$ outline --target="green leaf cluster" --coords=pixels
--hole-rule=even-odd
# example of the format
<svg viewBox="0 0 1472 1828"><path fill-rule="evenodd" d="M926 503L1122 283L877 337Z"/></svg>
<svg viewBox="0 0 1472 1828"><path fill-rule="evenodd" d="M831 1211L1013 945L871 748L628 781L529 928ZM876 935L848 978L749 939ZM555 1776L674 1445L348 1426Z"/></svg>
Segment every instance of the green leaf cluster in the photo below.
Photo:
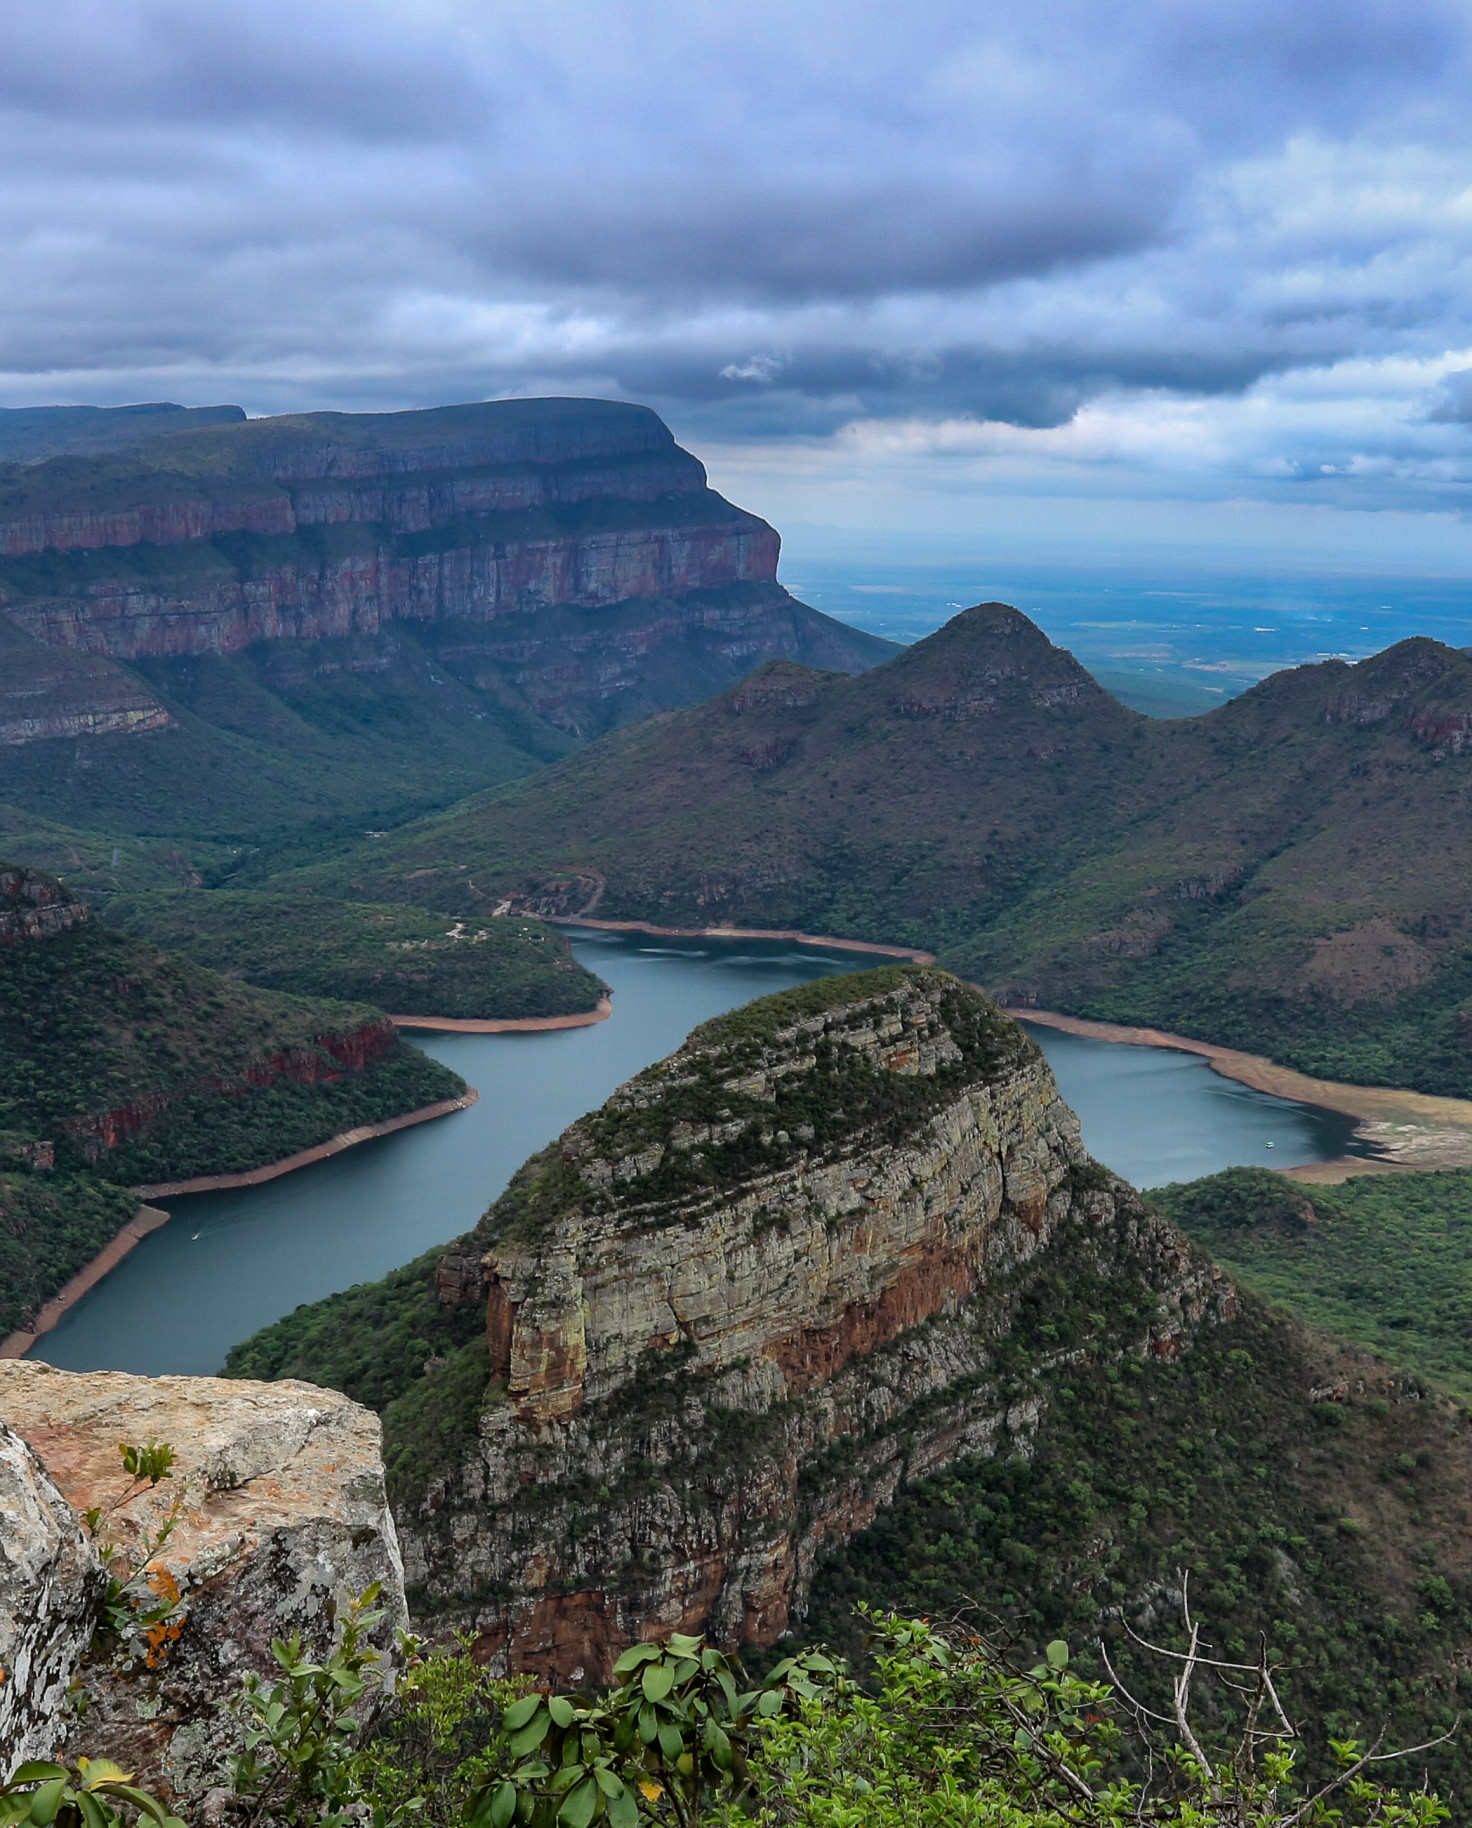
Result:
<svg viewBox="0 0 1472 1828"><path fill-rule="evenodd" d="M155 1796L133 1784L129 1773L107 1759L81 1757L74 1768L47 1761L22 1761L0 1787L0 1828L124 1828L131 1823L151 1823L156 1828L186 1828Z"/></svg>

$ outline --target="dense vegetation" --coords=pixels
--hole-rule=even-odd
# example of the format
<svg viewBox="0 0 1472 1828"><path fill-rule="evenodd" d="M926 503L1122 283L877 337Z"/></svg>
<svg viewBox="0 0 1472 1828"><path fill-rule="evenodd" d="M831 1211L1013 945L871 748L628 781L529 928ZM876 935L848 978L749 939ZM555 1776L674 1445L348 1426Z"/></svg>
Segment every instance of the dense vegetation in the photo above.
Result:
<svg viewBox="0 0 1472 1828"><path fill-rule="evenodd" d="M1321 1330L1367 1346L1432 1379L1472 1403L1472 1171L1358 1176L1338 1186L1302 1188L1264 1169L1235 1169L1197 1182L1158 1189L1150 1197L1237 1279Z"/></svg>
<svg viewBox="0 0 1472 1828"><path fill-rule="evenodd" d="M0 1338L31 1321L42 1304L103 1249L138 1209L137 1198L122 1187L88 1174L34 1170L4 1156L4 1139L0 1137Z"/></svg>
<svg viewBox="0 0 1472 1828"><path fill-rule="evenodd" d="M322 897L223 891L204 893L184 891L114 898L105 911L109 924L168 949L183 951L203 965L268 989L374 1003L392 1013L477 1019L557 1016L592 1011L604 989L600 981L576 963L564 938L555 929L520 918L464 922L413 908L356 904Z"/></svg>
<svg viewBox="0 0 1472 1828"><path fill-rule="evenodd" d="M0 1331L50 1296L112 1237L137 1206L121 1187L254 1169L359 1125L376 1123L460 1094L464 1081L388 1031L377 1011L359 1006L301 999L257 990L99 925L53 881L26 872L9 872L15 895L0 911L10 921L48 913L74 921L68 928L0 944L0 1168ZM37 1139L55 1145L55 1170L11 1168ZM40 904L26 898L39 884Z"/></svg>
<svg viewBox="0 0 1472 1828"><path fill-rule="evenodd" d="M629 1182L615 1183L612 1166L657 1145L660 1159L637 1176L639 1207L725 1196L733 1188L805 1156L876 1147L916 1134L928 1116L954 1102L963 1087L1036 1055L1020 1027L946 973L898 966L822 979L734 1011L698 1027L674 1056L638 1074L560 1140L526 1162L482 1222L487 1235L532 1236L545 1232L568 1210L610 1208L628 1195ZM765 1076L765 1045L777 1031L837 1007L894 994L885 1014L922 998L956 1045L931 1073L895 1073L814 1023L810 1067ZM688 1140L665 1146L683 1132Z"/></svg>
<svg viewBox="0 0 1472 1828"><path fill-rule="evenodd" d="M1039 1395L1048 1405L1034 1440L1018 1435L993 1458L963 1461L908 1490L819 1572L803 1634L858 1649L853 1607L863 1600L944 1617L960 1612L1003 1623L1030 1648L1062 1635L1077 1646L1080 1669L1102 1675L1101 1642L1119 1673L1157 1707L1164 1698L1160 1675L1127 1634L1130 1629L1180 1650L1180 1577L1188 1573L1193 1604L1216 1654L1249 1661L1265 1641L1295 1712L1315 1723L1309 1752L1322 1762L1328 1739L1387 1731L1419 1739L1452 1726L1469 1693L1462 1665L1472 1631L1472 1571L1467 1558L1465 1500L1472 1448L1465 1416L1416 1381L1333 1349L1244 1295L1239 1318L1164 1362L1120 1353L1099 1333L1092 1313L1138 1300L1138 1292L1058 1277L1036 1287L1002 1350L1020 1396ZM1443 1779L1466 1783L1463 1753L1447 1747L1436 1760ZM1232 1699L1219 1695L1220 1720L1231 1723Z"/></svg>
<svg viewBox="0 0 1472 1828"><path fill-rule="evenodd" d="M116 1178L172 1178L257 1166L358 1123L379 1120L458 1093L462 1082L418 1051L395 1041L362 1072L346 1071L323 1041L382 1021L372 1009L291 998L247 987L90 921L48 938L0 947L0 1125L56 1142L59 1159L79 1164L107 1151L114 1133L122 1140L106 1157ZM291 1078L271 1064L292 1055Z"/></svg>
<svg viewBox="0 0 1472 1828"><path fill-rule="evenodd" d="M123 848L169 841L207 881L250 870L264 850L274 864L315 859L494 783L526 773L570 748L567 737L515 707L488 709L483 695L446 674L412 631L393 635L263 643L241 653L138 661L133 666L174 720L166 730L11 744L0 757L0 798L39 820L101 832ZM137 547L132 554L170 549Z"/></svg>
<svg viewBox="0 0 1472 1828"><path fill-rule="evenodd" d="M1463 892L1472 857L1465 811L1472 761L1456 735L1472 712L1472 657L1427 640L1407 641L1353 668L1338 660L1286 671L1202 717L1163 723L1124 708L1018 613L993 604L968 611L882 667L850 679L775 663L713 703L615 735L529 780L476 798L306 875L318 888L470 912L477 894L518 894L528 909L575 912L596 897L599 915L698 926L720 920L927 946L946 964L1012 998L1126 1022L1147 1022L1266 1052L1316 1073L1451 1093L1472 1091L1472 957Z"/></svg>
<svg viewBox="0 0 1472 1828"><path fill-rule="evenodd" d="M459 1096L466 1088L461 1077L409 1044L395 1038L384 1053L361 1068L344 1071L330 1055L319 1061L325 1076L307 1082L276 1075L263 1085L242 1084L220 1091L185 1091L171 1098L162 1113L143 1132L120 1143L100 1159L108 1174L131 1183L150 1183L246 1171L313 1147L342 1132L385 1121Z"/></svg>
<svg viewBox="0 0 1472 1828"><path fill-rule="evenodd" d="M232 1348L225 1362L224 1376L266 1380L297 1378L335 1388L381 1413L425 1374L425 1364L484 1338L484 1315L473 1302L442 1309L435 1291L435 1267L443 1251L436 1247L375 1283L360 1284L317 1302L306 1304Z"/></svg>

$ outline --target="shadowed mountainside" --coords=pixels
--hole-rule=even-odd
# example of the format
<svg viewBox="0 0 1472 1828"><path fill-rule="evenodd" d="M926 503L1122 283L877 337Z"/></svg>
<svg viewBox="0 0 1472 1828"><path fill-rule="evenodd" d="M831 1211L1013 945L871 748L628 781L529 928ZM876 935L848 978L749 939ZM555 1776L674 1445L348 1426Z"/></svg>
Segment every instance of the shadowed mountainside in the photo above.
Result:
<svg viewBox="0 0 1472 1828"><path fill-rule="evenodd" d="M1322 1076L1445 1092L1472 1092L1472 935L1464 888L1472 867L1472 657L1429 640L1409 640L1354 666L1336 660L1283 672L1205 716L1166 724L1127 710L1015 609L993 603L967 611L881 668L847 679L775 662L713 702L618 734L521 785L477 798L312 874L309 881L371 899L420 901L466 913L509 894L525 912L698 925L785 927L927 947L1010 1002L1169 1028L1267 1053Z"/></svg>

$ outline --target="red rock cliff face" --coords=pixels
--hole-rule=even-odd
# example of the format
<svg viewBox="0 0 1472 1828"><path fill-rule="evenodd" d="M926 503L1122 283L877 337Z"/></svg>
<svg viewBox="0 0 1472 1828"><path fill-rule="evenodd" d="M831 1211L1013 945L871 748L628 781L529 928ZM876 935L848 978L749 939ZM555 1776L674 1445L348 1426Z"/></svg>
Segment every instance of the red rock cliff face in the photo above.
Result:
<svg viewBox="0 0 1472 1828"><path fill-rule="evenodd" d="M11 944L40 939L65 931L90 919L90 910L86 904L77 900L54 878L17 866L0 863L0 944Z"/></svg>
<svg viewBox="0 0 1472 1828"><path fill-rule="evenodd" d="M387 1018L366 1021L345 1030L325 1032L315 1037L313 1045L282 1049L245 1061L234 1079L202 1074L174 1085L167 1092L141 1097L107 1110L78 1117L61 1126L89 1160L99 1161L111 1150L150 1133L172 1107L192 1097L227 1098L280 1081L304 1084L326 1084L341 1079L346 1072L360 1071L395 1045L396 1032Z"/></svg>
<svg viewBox="0 0 1472 1828"><path fill-rule="evenodd" d="M965 1454L1028 1450L1040 1404L995 1371L996 1351L1034 1278L1066 1261L1076 1274L1124 1272L1154 1300L1154 1317L1128 1347L1168 1353L1230 1298L1218 1275L1124 1185L1090 1163L1041 1054L984 999L942 972L909 968L849 979L853 1000L773 1000L785 1013L753 1037L751 1013L707 1029L565 1134L488 1215L486 1250L473 1239L441 1265L442 1299L485 1299L492 1394L475 1451L431 1480L420 1506L400 1517L409 1577L435 1609L479 1630L481 1653L501 1667L599 1680L628 1641L669 1630L708 1630L726 1642L772 1643L802 1611L818 1555L866 1526L902 1484Z"/></svg>
<svg viewBox="0 0 1472 1828"><path fill-rule="evenodd" d="M374 634L392 620L477 622L554 605L595 606L775 580L779 541L774 529L708 489L704 469L647 410L601 402L517 402L388 416L323 415L256 422L161 438L126 460L64 458L11 472L0 486L0 611L41 642L121 659L233 652L259 640ZM71 561L70 570L37 572L34 562L49 555Z"/></svg>

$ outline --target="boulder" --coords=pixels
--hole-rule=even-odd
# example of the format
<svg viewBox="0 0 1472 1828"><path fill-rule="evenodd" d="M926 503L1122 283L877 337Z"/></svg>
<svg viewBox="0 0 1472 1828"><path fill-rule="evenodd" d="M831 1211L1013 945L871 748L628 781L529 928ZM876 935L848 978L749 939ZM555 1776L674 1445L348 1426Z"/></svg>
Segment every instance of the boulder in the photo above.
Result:
<svg viewBox="0 0 1472 1828"><path fill-rule="evenodd" d="M0 1774L7 1774L22 1759L48 1756L61 1735L65 1699L92 1634L97 1603L105 1583L102 1567L91 1541L32 1449L12 1430L0 1422L0 1638Z"/></svg>
<svg viewBox="0 0 1472 1828"><path fill-rule="evenodd" d="M0 1362L0 1416L41 1461L57 1495L79 1513L102 1510L98 1537L116 1548L115 1565L141 1570L160 1601L178 1600L172 1617L117 1648L103 1642L82 1668L87 1708L66 1730L67 1752L110 1756L183 1803L219 1784L224 1760L236 1745L232 1716L220 1706L237 1695L245 1671L275 1672L271 1641L298 1633L315 1652L327 1652L346 1602L374 1582L381 1583L383 1618L373 1634L391 1684L395 1630L407 1623L399 1549L385 1494L378 1418L340 1394L295 1381L266 1384L205 1378L70 1373L23 1360ZM168 1443L176 1457L170 1476L149 1488L126 1475L119 1449L122 1444ZM59 1582L70 1590L93 1592L79 1572ZM54 1681L31 1712L55 1705ZM151 1552L162 1528L172 1523L161 1549Z"/></svg>

